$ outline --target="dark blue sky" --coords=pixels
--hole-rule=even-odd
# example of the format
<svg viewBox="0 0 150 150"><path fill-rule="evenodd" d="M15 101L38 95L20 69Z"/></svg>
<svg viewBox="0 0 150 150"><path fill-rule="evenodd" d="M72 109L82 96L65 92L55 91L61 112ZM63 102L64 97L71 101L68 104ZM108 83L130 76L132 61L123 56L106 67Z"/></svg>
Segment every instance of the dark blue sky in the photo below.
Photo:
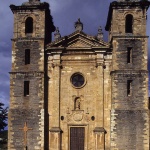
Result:
<svg viewBox="0 0 150 150"><path fill-rule="evenodd" d="M51 14L53 18L54 26L59 27L61 35L64 36L70 34L75 31L74 30L74 23L79 17L84 25L84 29L83 31L88 34L93 36L97 34L98 27L101 26L104 32L104 40L107 41L107 32L104 31L108 13L109 5L113 0L45 0L45 2L47 2L50 4ZM21 5L22 3L28 1L26 0L3 0L0 5L0 20L1 18L0 25L0 102L7 104L5 105L9 105L9 73L7 73L11 71L11 41L13 30L13 14L10 9L9 6L11 4L17 5ZM150 11L148 11L147 31L147 35L150 35ZM150 40L149 42L149 48L150 46ZM42 3L44 0L41 0Z"/></svg>

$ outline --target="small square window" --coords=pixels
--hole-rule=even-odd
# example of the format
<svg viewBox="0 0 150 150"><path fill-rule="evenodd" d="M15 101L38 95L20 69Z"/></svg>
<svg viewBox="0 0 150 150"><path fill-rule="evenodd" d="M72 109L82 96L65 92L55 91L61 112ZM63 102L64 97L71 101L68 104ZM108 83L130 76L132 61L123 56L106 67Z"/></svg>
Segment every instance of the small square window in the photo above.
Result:
<svg viewBox="0 0 150 150"><path fill-rule="evenodd" d="M132 63L132 47L128 47L127 50L127 63Z"/></svg>
<svg viewBox="0 0 150 150"><path fill-rule="evenodd" d="M127 96L131 96L132 94L132 80L127 80Z"/></svg>
<svg viewBox="0 0 150 150"><path fill-rule="evenodd" d="M128 47L127 50L127 61L128 65L130 63L132 63L132 47Z"/></svg>
<svg viewBox="0 0 150 150"><path fill-rule="evenodd" d="M25 49L25 65L30 64L30 49Z"/></svg>

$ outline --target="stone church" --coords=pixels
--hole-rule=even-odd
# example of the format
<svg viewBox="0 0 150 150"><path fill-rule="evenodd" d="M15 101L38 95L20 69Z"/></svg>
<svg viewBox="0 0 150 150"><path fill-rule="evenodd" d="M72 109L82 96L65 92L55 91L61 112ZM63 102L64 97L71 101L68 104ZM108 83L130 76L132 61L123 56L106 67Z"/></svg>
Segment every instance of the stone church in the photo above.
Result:
<svg viewBox="0 0 150 150"><path fill-rule="evenodd" d="M109 38L108 43L103 41L103 34L100 27L96 36L90 36L83 32L83 25L82 20L78 19L74 24L75 28L74 32L67 36L61 37L59 29L54 26L48 3L43 3L38 0L30 0L19 6L9 5L14 15L14 29L12 41L12 68L10 74L10 99L9 122L9 133L8 150L149 150L149 116L148 93L148 71L147 67L148 53L148 37L146 33L147 10L149 6L149 2L144 0L118 0L110 3L105 30L109 32ZM54 40L53 42L51 36L54 31Z"/></svg>

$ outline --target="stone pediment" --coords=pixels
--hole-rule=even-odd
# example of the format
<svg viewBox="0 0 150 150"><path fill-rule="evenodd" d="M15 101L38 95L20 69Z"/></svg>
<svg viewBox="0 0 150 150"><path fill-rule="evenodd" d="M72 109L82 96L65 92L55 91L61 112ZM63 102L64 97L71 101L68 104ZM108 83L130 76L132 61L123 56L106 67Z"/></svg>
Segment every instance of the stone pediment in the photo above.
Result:
<svg viewBox="0 0 150 150"><path fill-rule="evenodd" d="M83 39L79 39L75 41L73 41L71 42L69 46L68 44L68 47L75 47L79 48L86 47L91 47L91 44L86 41L81 40Z"/></svg>
<svg viewBox="0 0 150 150"><path fill-rule="evenodd" d="M84 48L99 47L106 47L108 48L109 46L110 45L102 40L98 40L96 37L90 36L88 35L83 32L75 31L77 32L75 32L68 36L63 37L47 45L47 49L50 49L56 47L61 47L65 48L63 47L74 48Z"/></svg>

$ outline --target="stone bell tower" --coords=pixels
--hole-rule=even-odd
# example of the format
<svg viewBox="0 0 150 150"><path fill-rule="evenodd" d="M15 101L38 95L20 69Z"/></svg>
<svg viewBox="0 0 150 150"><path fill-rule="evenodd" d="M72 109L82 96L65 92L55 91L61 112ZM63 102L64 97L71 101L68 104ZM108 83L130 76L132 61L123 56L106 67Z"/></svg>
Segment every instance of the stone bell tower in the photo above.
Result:
<svg viewBox="0 0 150 150"><path fill-rule="evenodd" d="M44 49L46 44L51 41L51 34L55 29L52 22L52 18L50 14L49 5L48 3L41 3L40 0L29 0L29 2L24 2L21 6L9 5L14 15L14 31L12 41L12 68L10 74L10 99L9 122L9 139L8 150L16 149L14 150L27 149L31 150L38 149L42 150L46 149L44 141L44 135L46 131L45 124L45 114L46 116L45 106L47 101L46 96L46 87L44 83L45 79L44 77L45 65L44 66L45 58Z"/></svg>
<svg viewBox="0 0 150 150"><path fill-rule="evenodd" d="M111 42L113 48L112 57L112 69L111 73L112 83L112 98L111 121L111 149L125 149L129 150L134 149L145 150L149 150L149 127L148 94L148 81L147 58L147 44L148 36L146 36L146 20L147 18L146 13L149 6L149 1L131 0L118 0L110 4L108 19L106 27L106 30L109 31L109 38Z"/></svg>

